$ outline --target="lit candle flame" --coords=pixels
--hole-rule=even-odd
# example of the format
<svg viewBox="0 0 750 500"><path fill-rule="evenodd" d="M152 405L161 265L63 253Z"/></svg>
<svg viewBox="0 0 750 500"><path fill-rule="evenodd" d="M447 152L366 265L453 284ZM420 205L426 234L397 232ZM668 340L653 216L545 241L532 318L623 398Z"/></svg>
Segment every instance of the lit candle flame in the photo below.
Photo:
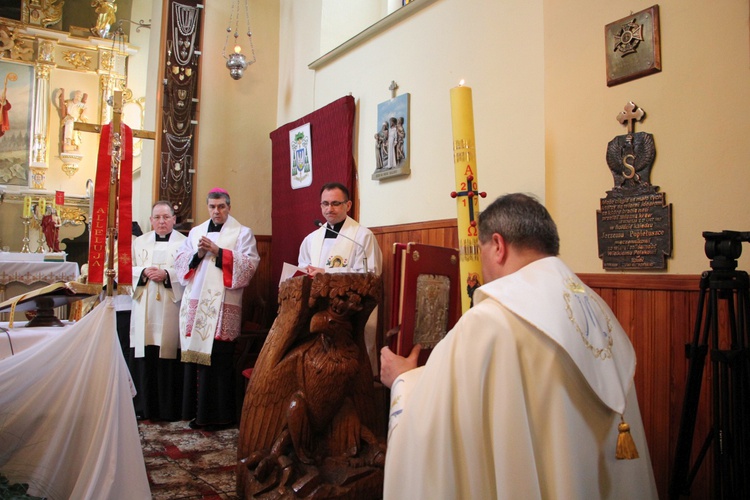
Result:
<svg viewBox="0 0 750 500"><path fill-rule="evenodd" d="M460 87L464 85L465 81L464 79L461 79L459 83L459 85Z"/></svg>
<svg viewBox="0 0 750 500"><path fill-rule="evenodd" d="M241 52L241 47L238 45L237 44L234 48L234 52L238 54Z"/></svg>

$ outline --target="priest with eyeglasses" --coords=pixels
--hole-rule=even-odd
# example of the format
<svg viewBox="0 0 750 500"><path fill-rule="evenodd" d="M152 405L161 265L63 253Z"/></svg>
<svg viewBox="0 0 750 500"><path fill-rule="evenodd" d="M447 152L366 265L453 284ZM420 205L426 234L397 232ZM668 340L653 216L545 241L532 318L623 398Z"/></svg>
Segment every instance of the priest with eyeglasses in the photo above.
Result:
<svg viewBox="0 0 750 500"><path fill-rule="evenodd" d="M332 182L323 185L320 192L320 200L321 212L327 223L315 221L319 228L308 235L301 244L298 259L298 267L305 270L311 276L322 273L373 273L380 276L382 269L382 254L376 239L372 232L347 215L352 205L348 189L343 184ZM376 341L377 309L371 313L365 328L365 341L374 376L378 373L378 346Z"/></svg>
<svg viewBox="0 0 750 500"><path fill-rule="evenodd" d="M381 273L382 253L372 232L347 215L352 205L348 190L343 184L332 182L322 186L320 194L322 215L326 219L326 224L318 223L319 229L309 234L301 243L298 259L298 267L306 270L310 276L326 272L344 272L353 273L362 272Z"/></svg>

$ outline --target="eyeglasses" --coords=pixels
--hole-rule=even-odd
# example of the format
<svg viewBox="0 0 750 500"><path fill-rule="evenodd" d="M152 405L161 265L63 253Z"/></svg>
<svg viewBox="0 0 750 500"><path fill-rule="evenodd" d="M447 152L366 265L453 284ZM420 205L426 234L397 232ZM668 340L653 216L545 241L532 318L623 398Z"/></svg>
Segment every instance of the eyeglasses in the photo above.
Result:
<svg viewBox="0 0 750 500"><path fill-rule="evenodd" d="M327 208L330 206L337 208L342 205L346 204L349 200L345 201L333 201L329 203L329 202L325 201L320 203L321 208Z"/></svg>
<svg viewBox="0 0 750 500"><path fill-rule="evenodd" d="M163 215L165 216L152 216L152 219L159 221L159 220L163 220L165 221L170 219L175 216L169 215L171 216L169 216Z"/></svg>

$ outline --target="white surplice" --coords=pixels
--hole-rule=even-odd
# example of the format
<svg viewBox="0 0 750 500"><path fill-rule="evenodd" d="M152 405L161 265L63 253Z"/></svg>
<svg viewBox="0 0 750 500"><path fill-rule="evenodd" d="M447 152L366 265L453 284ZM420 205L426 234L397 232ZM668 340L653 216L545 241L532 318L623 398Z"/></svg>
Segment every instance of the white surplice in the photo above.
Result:
<svg viewBox="0 0 750 500"><path fill-rule="evenodd" d="M608 306L555 256L530 263L517 272L484 285L474 295L475 304L435 348L425 367L407 372L394 382L385 477L385 499L446 498L570 499L575 498L658 498L633 381L635 359L632 345ZM615 454L621 412L629 426L641 458L633 460L617 460Z"/></svg>
<svg viewBox="0 0 750 500"><path fill-rule="evenodd" d="M379 275L382 269L382 253L372 232L347 215L347 217L339 233L348 237L325 238L326 229L325 225L309 234L301 243L298 259L298 267L304 268L309 265L322 268L327 272L339 272L358 273L366 271L364 262L367 258L367 271Z"/></svg>
<svg viewBox="0 0 750 500"><path fill-rule="evenodd" d="M133 243L133 267L133 299L130 332L130 347L135 349L135 357L140 358L145 356L145 346L151 345L160 346L159 357L165 359L175 359L179 344L179 310L183 289L174 267L175 255L186 237L177 231L172 231L168 241L156 242L156 231L150 231L135 239ZM138 286L143 270L154 265L168 272L171 288L165 287L163 282L146 281L145 285Z"/></svg>
<svg viewBox="0 0 750 500"><path fill-rule="evenodd" d="M260 261L255 238L252 230L242 225L230 215L219 232L208 232L210 220L192 229L180 248L175 261L175 267L181 283L186 286L180 312L180 335L183 361L196 361L186 357L186 353L190 353L196 348L191 339L195 325L203 327L210 321L215 327L211 328L206 340L215 339L223 341L233 341L239 336L241 325L241 309L243 288L247 286L255 272ZM222 268L216 268L216 256L208 252L195 270L190 270L189 265L197 251L200 236L206 236L222 248ZM199 311L202 290L206 282L213 283L216 290L211 290L212 297L219 297L217 304L207 301ZM212 343L208 342L200 351L195 351L203 365L210 355Z"/></svg>

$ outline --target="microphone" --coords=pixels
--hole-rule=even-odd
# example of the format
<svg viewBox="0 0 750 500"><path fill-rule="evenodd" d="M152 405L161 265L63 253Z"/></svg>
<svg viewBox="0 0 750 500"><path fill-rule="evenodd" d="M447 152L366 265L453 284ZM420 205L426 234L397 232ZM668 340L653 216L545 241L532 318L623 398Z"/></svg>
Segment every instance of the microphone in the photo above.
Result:
<svg viewBox="0 0 750 500"><path fill-rule="evenodd" d="M330 227L327 227L326 224L319 220L315 220L314 223L317 227L321 227L326 226L326 230L334 233L352 242L363 250L363 256L364 272L368 273L366 250L364 246L360 243L349 237L337 231Z"/></svg>

